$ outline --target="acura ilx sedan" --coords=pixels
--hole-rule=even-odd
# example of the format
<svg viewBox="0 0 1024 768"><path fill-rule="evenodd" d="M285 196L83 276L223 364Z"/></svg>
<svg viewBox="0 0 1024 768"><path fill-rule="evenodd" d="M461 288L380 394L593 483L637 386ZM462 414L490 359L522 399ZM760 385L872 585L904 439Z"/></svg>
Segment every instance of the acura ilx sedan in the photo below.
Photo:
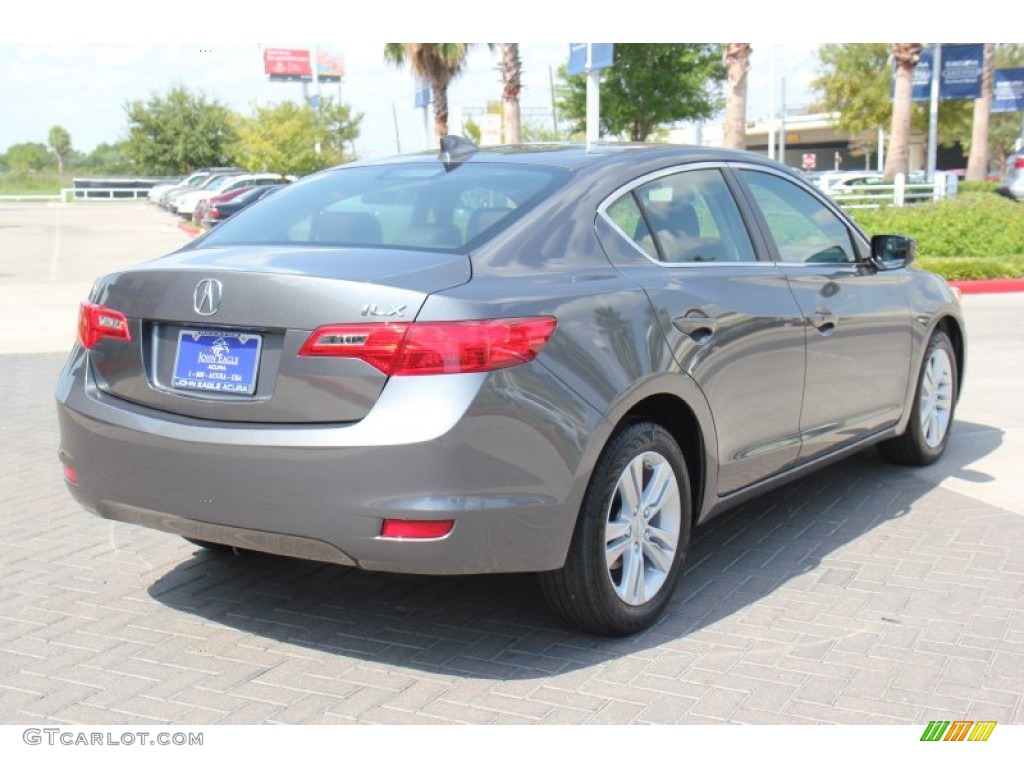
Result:
<svg viewBox="0 0 1024 768"><path fill-rule="evenodd" d="M202 543L301 557L371 570L427 574L536 572L552 609L574 626L602 635L626 635L655 623L676 587L695 525L764 491L873 444L893 461L916 466L936 461L947 447L965 361L965 333L957 296L942 279L915 266L913 241L897 235L867 236L841 209L786 168L752 153L661 145L478 147L446 137L439 152L352 164L309 176L271 195L176 252L98 280L80 312L79 337L59 381L60 454L69 491L86 509L105 518L156 528Z"/></svg>

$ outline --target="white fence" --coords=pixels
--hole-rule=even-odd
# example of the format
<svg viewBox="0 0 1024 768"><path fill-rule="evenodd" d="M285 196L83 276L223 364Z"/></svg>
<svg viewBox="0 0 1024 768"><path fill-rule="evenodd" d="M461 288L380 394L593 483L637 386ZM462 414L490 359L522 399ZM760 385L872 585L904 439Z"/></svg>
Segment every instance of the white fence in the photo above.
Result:
<svg viewBox="0 0 1024 768"><path fill-rule="evenodd" d="M22 202L27 201L46 202L94 201L99 200L107 201L134 200L148 197L149 188L135 188L109 187L107 188L63 188L59 194L34 194L0 195L0 202Z"/></svg>
<svg viewBox="0 0 1024 768"><path fill-rule="evenodd" d="M956 196L958 179L955 174L951 174L939 172L935 174L935 182L908 183L904 174L897 174L893 184L864 183L852 186L835 185L824 190L831 198L844 208L876 208L886 205L903 206L916 203L934 201Z"/></svg>

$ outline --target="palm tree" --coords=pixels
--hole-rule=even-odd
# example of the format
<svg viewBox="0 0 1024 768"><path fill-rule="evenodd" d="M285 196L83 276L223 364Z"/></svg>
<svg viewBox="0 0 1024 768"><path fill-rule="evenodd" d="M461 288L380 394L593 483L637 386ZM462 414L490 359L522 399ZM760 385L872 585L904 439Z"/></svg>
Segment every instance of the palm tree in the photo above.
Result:
<svg viewBox="0 0 1024 768"><path fill-rule="evenodd" d="M449 83L461 73L465 65L470 44L464 43L386 43L384 51L385 61L398 67L408 64L415 78L428 82L432 90L436 135L440 137L448 134L448 104L447 91Z"/></svg>
<svg viewBox="0 0 1024 768"><path fill-rule="evenodd" d="M886 160L883 178L888 184L893 181L897 173L909 174L909 151L912 85L913 71L919 60L923 46L919 43L896 43L890 53L896 65L896 71L889 150Z"/></svg>
<svg viewBox="0 0 1024 768"><path fill-rule="evenodd" d="M504 139L507 144L519 144L521 140L521 114L519 96L521 89L521 62L518 43L501 43L501 50L502 57L501 68L503 87L504 113Z"/></svg>
<svg viewBox="0 0 1024 768"><path fill-rule="evenodd" d="M967 168L966 181L985 181L987 177L989 157L988 135L993 86L993 67L994 45L987 42L984 46L982 89L981 97L974 101L972 132Z"/></svg>
<svg viewBox="0 0 1024 768"><path fill-rule="evenodd" d="M726 110L724 126L724 147L739 149L746 149L746 110L747 74L750 68L750 57L752 50L750 43L727 43L724 55L728 86L726 97Z"/></svg>

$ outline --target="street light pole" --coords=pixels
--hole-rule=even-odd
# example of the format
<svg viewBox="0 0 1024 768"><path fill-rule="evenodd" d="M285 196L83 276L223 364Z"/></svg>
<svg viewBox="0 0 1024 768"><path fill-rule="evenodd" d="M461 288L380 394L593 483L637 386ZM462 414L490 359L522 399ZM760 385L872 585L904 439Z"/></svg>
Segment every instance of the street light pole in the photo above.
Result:
<svg viewBox="0 0 1024 768"><path fill-rule="evenodd" d="M940 43L936 43L933 49L931 77L927 169L927 182L934 181L936 169L937 143L938 116L940 92L940 84L942 68L942 47Z"/></svg>

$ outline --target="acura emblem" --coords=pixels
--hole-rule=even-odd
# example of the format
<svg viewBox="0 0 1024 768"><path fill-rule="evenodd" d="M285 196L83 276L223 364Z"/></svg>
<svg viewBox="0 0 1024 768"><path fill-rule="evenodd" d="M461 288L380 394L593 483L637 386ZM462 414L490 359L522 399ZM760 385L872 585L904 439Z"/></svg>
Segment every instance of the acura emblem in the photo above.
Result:
<svg viewBox="0 0 1024 768"><path fill-rule="evenodd" d="M204 316L209 316L213 315L218 311L221 299L223 287L220 281L215 279L205 279L200 281L196 287L194 295L194 308L197 313Z"/></svg>

